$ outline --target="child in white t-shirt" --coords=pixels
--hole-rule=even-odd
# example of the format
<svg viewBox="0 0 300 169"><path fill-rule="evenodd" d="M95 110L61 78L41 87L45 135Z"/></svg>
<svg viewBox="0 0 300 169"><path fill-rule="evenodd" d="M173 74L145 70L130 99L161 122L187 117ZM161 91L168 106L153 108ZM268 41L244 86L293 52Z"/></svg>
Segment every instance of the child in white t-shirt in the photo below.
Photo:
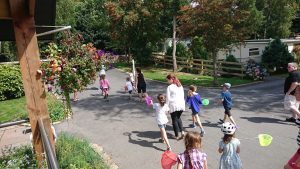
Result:
<svg viewBox="0 0 300 169"><path fill-rule="evenodd" d="M132 97L133 86L130 80L130 77L127 77L126 80L125 87L125 91L129 93L129 99L133 98Z"/></svg>
<svg viewBox="0 0 300 169"><path fill-rule="evenodd" d="M166 132L165 127L166 129L166 124L168 123L168 119L166 114L169 112L169 108L167 104L165 104L166 100L165 96L163 94L159 94L157 97L159 103L154 103L153 105L153 109L155 109L156 115L156 120L160 129L161 135L161 137L164 143L166 143L167 147L167 150L171 150L171 149L168 138Z"/></svg>

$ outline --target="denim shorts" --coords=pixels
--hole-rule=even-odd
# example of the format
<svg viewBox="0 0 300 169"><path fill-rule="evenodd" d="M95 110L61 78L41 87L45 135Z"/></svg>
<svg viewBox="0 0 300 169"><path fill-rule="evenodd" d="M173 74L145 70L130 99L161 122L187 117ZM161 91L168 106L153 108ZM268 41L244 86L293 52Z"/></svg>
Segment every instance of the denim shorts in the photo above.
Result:
<svg viewBox="0 0 300 169"><path fill-rule="evenodd" d="M166 128L166 124L158 124L158 127L161 128Z"/></svg>

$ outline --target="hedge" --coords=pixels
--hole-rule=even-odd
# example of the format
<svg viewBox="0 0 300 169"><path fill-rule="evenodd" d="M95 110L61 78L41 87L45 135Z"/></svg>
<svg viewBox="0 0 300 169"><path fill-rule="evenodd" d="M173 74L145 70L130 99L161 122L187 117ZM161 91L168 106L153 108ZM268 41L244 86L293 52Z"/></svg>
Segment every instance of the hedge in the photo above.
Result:
<svg viewBox="0 0 300 169"><path fill-rule="evenodd" d="M0 101L11 99L19 98L23 96L24 96L24 90L21 75L20 69L18 65L0 65Z"/></svg>

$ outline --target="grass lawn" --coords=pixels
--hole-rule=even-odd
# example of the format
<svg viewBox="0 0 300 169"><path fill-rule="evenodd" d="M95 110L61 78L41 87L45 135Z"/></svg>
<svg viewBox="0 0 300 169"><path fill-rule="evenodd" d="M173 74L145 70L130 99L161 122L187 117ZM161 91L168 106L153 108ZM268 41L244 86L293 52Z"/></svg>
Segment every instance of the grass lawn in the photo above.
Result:
<svg viewBox="0 0 300 169"><path fill-rule="evenodd" d="M11 121L14 121L27 118L28 116L27 110L26 107L26 102L25 97L21 97L23 98L14 99L10 100L0 101L0 123ZM53 122L63 120L65 117L65 112L64 104L59 100L57 100L55 96L51 95L48 94L47 97L48 111L50 115L50 117Z"/></svg>
<svg viewBox="0 0 300 169"><path fill-rule="evenodd" d="M15 99L3 101L0 101L0 123L17 120L23 119L28 117L26 107L26 102L25 97L23 97L21 98Z"/></svg>
<svg viewBox="0 0 300 169"><path fill-rule="evenodd" d="M213 78L214 77L208 76L202 76L198 74L193 74L181 72L177 72L176 74L177 76L180 80L183 85L192 85L192 84L197 86L210 87L212 86ZM166 82L166 77L169 73L173 73L171 69L160 68L154 67L150 67L146 68L142 68L142 72L144 73L145 78ZM239 77L219 77L218 79L218 83L221 84L227 82L232 84L232 86L243 84L247 84L248 83L253 82L253 80L247 79L243 79ZM131 71L131 67L125 64L120 64L115 67L127 72Z"/></svg>

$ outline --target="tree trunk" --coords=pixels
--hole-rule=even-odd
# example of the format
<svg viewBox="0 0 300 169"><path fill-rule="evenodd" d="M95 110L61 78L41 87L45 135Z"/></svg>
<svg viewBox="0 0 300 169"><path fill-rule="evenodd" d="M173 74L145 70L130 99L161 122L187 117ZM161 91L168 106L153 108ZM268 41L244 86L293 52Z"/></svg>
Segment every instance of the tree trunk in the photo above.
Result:
<svg viewBox="0 0 300 169"><path fill-rule="evenodd" d="M213 85L216 86L218 85L217 80L217 52L215 51L214 50L212 54L213 58L213 79L214 77L213 81Z"/></svg>
<svg viewBox="0 0 300 169"><path fill-rule="evenodd" d="M172 54L173 60L173 72L176 72L177 70L176 54L176 17L174 14L173 19L173 36L172 40L173 50Z"/></svg>

